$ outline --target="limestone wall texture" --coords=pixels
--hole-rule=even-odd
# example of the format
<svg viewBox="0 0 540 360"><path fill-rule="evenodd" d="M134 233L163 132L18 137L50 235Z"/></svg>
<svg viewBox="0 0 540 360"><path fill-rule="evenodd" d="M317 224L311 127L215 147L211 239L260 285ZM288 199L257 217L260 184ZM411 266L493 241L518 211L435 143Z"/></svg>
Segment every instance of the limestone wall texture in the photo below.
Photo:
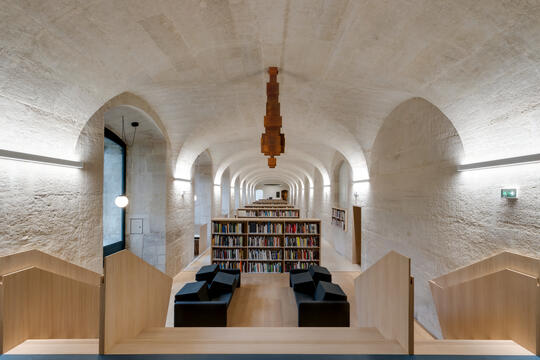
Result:
<svg viewBox="0 0 540 360"><path fill-rule="evenodd" d="M463 149L460 138L449 119L430 103L422 99L415 98L401 104L386 118L374 143L371 160L369 191L363 192L358 202L363 207L362 256L363 268L369 267L390 250L397 251L412 259L412 273L415 278L415 317L430 331L440 338L441 332L428 284L428 280L501 251L509 250L528 255L539 256L540 252L540 165L532 165L466 172L456 172L456 164L462 159ZM519 188L519 199L514 201L500 199L500 188L514 186Z"/></svg>
<svg viewBox="0 0 540 360"><path fill-rule="evenodd" d="M97 272L102 272L102 189L103 155L103 118L95 117L87 123L80 135L77 147L73 152L78 152L85 165L83 169L76 169L6 160L1 160L0 185L0 256L31 249L38 249ZM25 138L18 140L23 143Z"/></svg>
<svg viewBox="0 0 540 360"><path fill-rule="evenodd" d="M127 248L148 263L165 272L166 252L166 189L167 176L166 165L166 147L164 141L155 139L151 140L139 139L134 145L128 148L127 165L127 194L130 201L126 216L126 236ZM143 231L139 234L131 228L131 219L140 219L143 224Z"/></svg>

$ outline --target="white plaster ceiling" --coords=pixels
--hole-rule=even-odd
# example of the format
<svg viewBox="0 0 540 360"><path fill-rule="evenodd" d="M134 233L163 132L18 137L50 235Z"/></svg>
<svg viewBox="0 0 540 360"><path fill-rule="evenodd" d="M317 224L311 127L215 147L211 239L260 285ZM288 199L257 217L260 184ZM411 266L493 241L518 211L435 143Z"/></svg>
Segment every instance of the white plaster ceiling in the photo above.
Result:
<svg viewBox="0 0 540 360"><path fill-rule="evenodd" d="M462 139L467 157L472 160L511 156L540 152L540 1L446 0L240 0L192 1L162 0L4 0L0 9L0 116L4 130L0 136L1 147L20 151L29 150L12 138L14 134L33 140L33 151L53 156L73 147L84 124L107 100L127 90L145 99L162 119L171 141L173 156L179 158L178 171L188 172L199 153L209 150L215 168L239 151L258 153L265 108L265 69L269 66L280 67L281 107L288 149L297 149L319 159L328 169L335 152L339 151L351 164L354 178L362 177L377 132L385 118L398 104L412 97L423 97L441 109L453 123ZM284 161L278 157L278 174L281 163L295 163L295 159Z"/></svg>

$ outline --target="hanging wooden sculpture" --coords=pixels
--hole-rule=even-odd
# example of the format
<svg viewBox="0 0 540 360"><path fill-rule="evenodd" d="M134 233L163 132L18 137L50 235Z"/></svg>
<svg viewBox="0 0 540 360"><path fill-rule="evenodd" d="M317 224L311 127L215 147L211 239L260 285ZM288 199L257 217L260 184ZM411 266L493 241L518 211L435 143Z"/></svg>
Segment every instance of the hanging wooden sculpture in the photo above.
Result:
<svg viewBox="0 0 540 360"><path fill-rule="evenodd" d="M279 93L279 84L277 81L278 67L269 67L268 72L270 76L270 80L267 84L267 91L266 114L264 118L265 131L262 135L261 140L261 151L264 155L269 156L268 161L268 166L275 169L277 160L274 156L278 156L285 151L285 138L284 134L280 133L282 125L282 118L280 114Z"/></svg>

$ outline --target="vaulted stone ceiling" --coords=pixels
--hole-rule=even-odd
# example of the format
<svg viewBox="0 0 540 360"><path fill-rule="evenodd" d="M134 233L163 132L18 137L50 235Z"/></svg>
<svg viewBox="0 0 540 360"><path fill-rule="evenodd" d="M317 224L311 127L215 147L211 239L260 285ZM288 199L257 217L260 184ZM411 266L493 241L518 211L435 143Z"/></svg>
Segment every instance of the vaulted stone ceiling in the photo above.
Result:
<svg viewBox="0 0 540 360"><path fill-rule="evenodd" d="M462 139L468 159L475 160L540 152L540 1L449 0L349 0L231 0L227 1L127 0L3 0L0 11L0 109L2 148L61 156L74 145L84 124L107 100L127 90L145 99L162 119L171 143L174 158L178 157L178 171L186 173L199 154L208 148L216 167L239 152L247 154L245 158L236 156L230 167L240 169L245 162L256 162L264 115L266 67L278 65L280 71L282 113L288 153L278 160L278 169L302 164L303 153L318 159L328 170L336 150L343 154L351 164L356 179L362 177L375 138L384 119L398 104L412 97L422 97L439 107L453 123ZM32 150L14 138L13 133L32 140ZM262 155L260 171L266 170Z"/></svg>

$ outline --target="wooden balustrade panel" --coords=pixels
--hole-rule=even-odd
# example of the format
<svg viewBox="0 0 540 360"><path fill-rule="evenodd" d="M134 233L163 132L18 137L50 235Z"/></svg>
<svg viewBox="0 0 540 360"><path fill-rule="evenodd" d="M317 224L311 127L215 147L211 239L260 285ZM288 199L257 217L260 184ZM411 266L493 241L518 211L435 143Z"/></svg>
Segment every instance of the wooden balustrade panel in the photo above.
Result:
<svg viewBox="0 0 540 360"><path fill-rule="evenodd" d="M100 286L102 275L43 252L38 250L31 250L0 257L0 275L7 274L32 267L37 267L41 269L96 286Z"/></svg>
<svg viewBox="0 0 540 360"><path fill-rule="evenodd" d="M478 277L444 288L432 281L430 283L444 339L499 340L512 340L534 353L538 354L538 334L540 291L537 277L507 269Z"/></svg>
<svg viewBox="0 0 540 360"><path fill-rule="evenodd" d="M413 327L414 323L413 314L414 289L413 280L410 275L410 259L395 252L390 252L385 256L357 277L355 281L355 287L356 303L359 327L376 327L385 338L395 340L404 348L405 352L412 354L414 350Z"/></svg>
<svg viewBox="0 0 540 360"><path fill-rule="evenodd" d="M432 280L437 285L444 288L454 285L506 269L510 269L539 278L540 276L540 260L510 252L505 251L469 265L465 266Z"/></svg>
<svg viewBox="0 0 540 360"><path fill-rule="evenodd" d="M99 309L100 287L96 286L35 267L26 269L2 276L0 303L2 328L2 354L28 339L68 339L97 338L99 334Z"/></svg>
<svg viewBox="0 0 540 360"><path fill-rule="evenodd" d="M105 258L104 281L103 327L100 336L100 353L106 353L120 340L137 336L144 329L154 327L164 327L165 325L172 284L172 278L158 270L127 250L123 250Z"/></svg>

